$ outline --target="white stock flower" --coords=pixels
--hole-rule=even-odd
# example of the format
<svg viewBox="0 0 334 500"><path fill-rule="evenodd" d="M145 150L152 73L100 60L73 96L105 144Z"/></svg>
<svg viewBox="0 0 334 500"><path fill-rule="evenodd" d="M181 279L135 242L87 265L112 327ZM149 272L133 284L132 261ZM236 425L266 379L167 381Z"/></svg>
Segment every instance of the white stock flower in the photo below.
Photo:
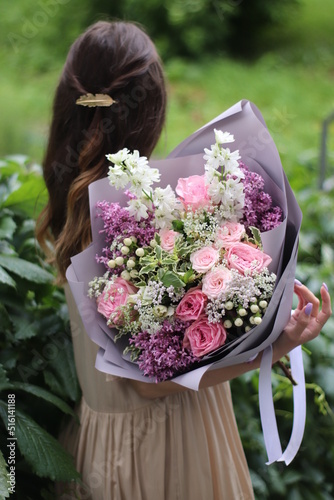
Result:
<svg viewBox="0 0 334 500"><path fill-rule="evenodd" d="M213 169L216 170L222 165L223 160L221 156L221 151L220 147L216 144L215 144L211 146L211 149L204 148L204 152L206 153L203 157L206 162L205 166L205 170Z"/></svg>
<svg viewBox="0 0 334 500"><path fill-rule="evenodd" d="M212 182L215 182L214 179L219 179L221 176L220 172L216 172L218 171L212 168L207 168L205 174L205 181L206 185L208 185Z"/></svg>
<svg viewBox="0 0 334 500"><path fill-rule="evenodd" d="M128 183L130 179L128 174L127 172L123 170L122 166L118 165L114 165L116 166L110 166L109 168L108 175L109 183L117 189L121 189L125 187Z"/></svg>
<svg viewBox="0 0 334 500"><path fill-rule="evenodd" d="M123 149L118 151L117 153L113 154L107 154L106 157L108 160L116 165L118 165L122 164L122 162L126 160L130 153L130 151L126 148Z"/></svg>
<svg viewBox="0 0 334 500"><path fill-rule="evenodd" d="M150 168L145 168L145 170L143 169L147 178L149 179L151 184L154 183L159 182L160 180L160 173L158 169L153 168L149 167Z"/></svg>
<svg viewBox="0 0 334 500"><path fill-rule="evenodd" d="M153 193L153 203L155 207L155 227L161 229L165 228L169 228L173 219L175 218L174 211L178 208L179 204L174 192L170 185L165 188L156 188Z"/></svg>
<svg viewBox="0 0 334 500"><path fill-rule="evenodd" d="M208 186L208 193L213 203L217 205L221 202L225 194L226 189L224 183L220 182L220 181L218 177L214 177Z"/></svg>
<svg viewBox="0 0 334 500"><path fill-rule="evenodd" d="M142 218L146 219L148 216L147 212L148 208L140 199L133 199L128 202L128 206L127 209L132 217L134 217L136 221L138 221Z"/></svg>
<svg viewBox="0 0 334 500"><path fill-rule="evenodd" d="M241 157L239 154L239 150L238 150L231 152L229 148L225 148L227 149L222 149L222 153L223 163L225 168L225 172L232 173L234 172L232 171L239 167L239 165L238 161Z"/></svg>
<svg viewBox="0 0 334 500"><path fill-rule="evenodd" d="M139 198L145 199L145 193L150 196L151 192L151 182L149 176L146 175L146 172L140 169L136 169L133 173L130 180L131 184L131 192L132 192Z"/></svg>
<svg viewBox="0 0 334 500"><path fill-rule="evenodd" d="M138 150L134 150L133 152L129 154L125 160L125 163L127 167L131 170L138 168L146 168L148 163L147 157L141 157L139 152Z"/></svg>
<svg viewBox="0 0 334 500"><path fill-rule="evenodd" d="M235 206L241 207L241 210L244 206L244 202L245 198L244 187L243 183L238 180L239 179L233 179L231 178L226 181L226 188L231 194L231 198L234 202Z"/></svg>
<svg viewBox="0 0 334 500"><path fill-rule="evenodd" d="M219 209L220 214L227 220L238 219L242 217L243 213L244 201L245 197L243 187L243 183L236 179L231 179L231 178L226 181L225 186L225 191L222 197L221 202Z"/></svg>
<svg viewBox="0 0 334 500"><path fill-rule="evenodd" d="M157 229L161 229L170 228L172 224L171 224L175 217L171 212L167 211L167 212L159 208L155 210L154 215L154 224Z"/></svg>
<svg viewBox="0 0 334 500"><path fill-rule="evenodd" d="M214 129L216 143L219 144L230 143L235 141L234 136L228 132L223 132L222 130Z"/></svg>
<svg viewBox="0 0 334 500"><path fill-rule="evenodd" d="M167 213L175 210L177 202L175 194L173 190L169 184L166 188L156 188L153 193L153 203L155 207Z"/></svg>

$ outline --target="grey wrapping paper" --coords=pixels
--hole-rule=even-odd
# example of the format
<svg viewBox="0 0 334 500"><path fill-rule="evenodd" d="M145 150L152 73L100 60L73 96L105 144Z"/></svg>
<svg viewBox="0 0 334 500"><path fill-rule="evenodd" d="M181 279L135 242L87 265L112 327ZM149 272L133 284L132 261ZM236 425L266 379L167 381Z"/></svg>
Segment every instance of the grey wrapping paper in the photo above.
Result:
<svg viewBox="0 0 334 500"><path fill-rule="evenodd" d="M270 269L278 275L275 290L261 324L253 329L249 333L203 358L202 365L184 374L174 377L174 382L196 390L205 371L244 362L273 343L281 333L290 318L298 247L298 237L302 217L300 209L285 175L277 149L260 112L256 106L247 100L242 100L201 128L176 147L166 159L150 161L150 165L161 172L160 186L164 187L169 184L174 189L179 178L204 173L203 149L210 147L214 142L214 127L234 134L233 149L239 149L242 161L252 170L262 175L265 181L265 191L271 195L275 204L283 208L284 222L277 228L262 235L265 252L270 254L273 259ZM85 250L72 258L66 276L82 318L87 333L94 342L100 346L96 361L96 368L104 373L147 382L156 382L141 373L137 365L123 355L124 341L114 343L113 338L115 332L106 326L106 322L96 310L95 301L88 298L87 293L89 281L105 272L104 266L95 262L95 255L100 253L104 245L103 236L100 232L104 223L96 216L95 206L97 201L119 202L121 206L125 206L128 199L123 192L113 189L106 178L95 182L89 186L89 192L93 243Z"/></svg>

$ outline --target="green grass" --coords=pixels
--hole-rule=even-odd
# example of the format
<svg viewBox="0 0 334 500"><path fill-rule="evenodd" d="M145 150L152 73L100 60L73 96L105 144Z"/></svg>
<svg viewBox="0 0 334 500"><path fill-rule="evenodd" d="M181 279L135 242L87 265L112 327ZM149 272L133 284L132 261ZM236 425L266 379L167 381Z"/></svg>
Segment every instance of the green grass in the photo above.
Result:
<svg viewBox="0 0 334 500"><path fill-rule="evenodd" d="M34 161L40 162L41 161L47 138L48 132L48 125L51 115L51 109L53 96L58 76L56 72L43 75L24 77L12 73L0 76L0 107L1 111L0 126L0 156L18 153L29 155Z"/></svg>
<svg viewBox="0 0 334 500"><path fill-rule="evenodd" d="M167 144L162 139L158 152L163 154L185 137L228 107L243 98L249 99L259 107L275 140L288 176L293 178L296 169L300 163L305 163L305 158L312 159L313 168L317 167L317 161L322 121L334 107L333 78L327 68L318 67L316 71L302 65L292 67L282 62L275 55L268 55L250 67L239 62L227 60L220 60L206 63L199 66L193 66L182 63L173 62L168 67L171 82L170 87L171 98L167 126ZM296 189L298 178L302 183L306 177L296 175Z"/></svg>
<svg viewBox="0 0 334 500"><path fill-rule="evenodd" d="M320 3L315 0L302 0L300 9L292 12L288 23L278 32L272 32L268 40L268 50L256 63L248 64L240 61L213 57L193 63L176 60L170 61L166 67L170 96L166 129L155 152L156 156L163 157L184 138L225 109L243 98L253 101L261 110L280 152L285 169L294 188L299 189L317 175L320 134L322 121L334 108L334 31L331 25L334 14L334 1L324 0ZM0 155L19 153L27 154L37 162L41 161L47 137L53 95L62 63L52 65L54 70L44 73L21 71L12 59L6 67L6 57L10 59L10 54L3 54L0 58L3 68L8 68L0 75ZM334 139L330 138L330 149L334 147ZM334 136L334 130L332 126L330 137ZM305 168L309 169L305 177Z"/></svg>

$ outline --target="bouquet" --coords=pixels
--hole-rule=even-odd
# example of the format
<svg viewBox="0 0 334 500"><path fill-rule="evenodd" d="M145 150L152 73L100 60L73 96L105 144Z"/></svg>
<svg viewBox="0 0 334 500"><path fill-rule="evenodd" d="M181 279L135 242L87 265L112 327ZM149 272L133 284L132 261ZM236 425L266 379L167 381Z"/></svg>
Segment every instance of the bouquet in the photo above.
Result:
<svg viewBox="0 0 334 500"><path fill-rule="evenodd" d="M105 246L96 258L106 269L103 275L96 276L89 284L89 296L97 301L97 310L105 319L115 342L124 336L128 344L123 352L137 363L142 373L160 382L198 366L212 354L226 354L233 341L251 333L261 322L274 291L276 275L268 269L273 259L263 251L261 232L273 230L281 224L283 219L282 208L273 205L271 196L264 191L264 179L260 174L253 172L242 162L238 150L232 151L226 145L234 142L234 136L226 131L214 129L215 142L210 149L205 148L203 175L195 175L178 179L175 192L170 185L164 188L151 186L160 180L159 170L150 167L146 157L141 157L138 151L131 152L126 149L106 156L111 163L108 176L110 185L118 190L128 187L124 194L129 198L126 207L104 200L96 203L97 215L104 222L101 232L105 237Z"/></svg>
<svg viewBox="0 0 334 500"><path fill-rule="evenodd" d="M272 344L282 332L291 314L301 212L283 170L279 155L259 110L249 101L241 100L179 144L166 159L151 161L125 149L108 157L112 163L107 177L91 184L89 190L92 236L92 244L79 254L72 257L66 276L87 333L100 348L96 358L96 368L104 373L151 383L172 378L174 382L197 391L205 371L246 362L262 352L259 386L260 411L264 437L270 463L280 459L289 464L297 452L302 439L305 420L305 388L300 347L290 353L292 374L298 385L293 387L295 413L291 441L282 455L272 400L271 380Z"/></svg>
<svg viewBox="0 0 334 500"><path fill-rule="evenodd" d="M137 152L123 150L108 156L111 164L108 177L90 184L89 191L93 243L81 253L72 257L67 273L67 279L88 334L100 348L96 360L96 368L103 372L150 383L172 378L175 382L196 390L205 371L244 362L271 345L288 322L291 310L301 213L284 173L277 150L258 109L248 101L241 101L186 139L164 160L148 161Z"/></svg>

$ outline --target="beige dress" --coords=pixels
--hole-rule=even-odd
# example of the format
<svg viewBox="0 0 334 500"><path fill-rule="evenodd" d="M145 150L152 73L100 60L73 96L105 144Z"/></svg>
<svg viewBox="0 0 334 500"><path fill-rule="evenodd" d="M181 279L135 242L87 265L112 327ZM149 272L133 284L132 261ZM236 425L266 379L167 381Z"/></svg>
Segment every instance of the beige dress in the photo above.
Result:
<svg viewBox="0 0 334 500"><path fill-rule="evenodd" d="M80 425L73 420L65 428L60 438L65 448L73 454L77 469L82 475L83 485L71 493L63 493L61 499L74 498L102 500L244 500L254 498L248 469L235 421L230 392L229 383L224 383L198 392L189 390L159 399L145 399L138 394L127 379L107 376L94 368L97 347L92 342L85 331L68 285L65 288L69 308L76 366L83 397L78 410Z"/></svg>

